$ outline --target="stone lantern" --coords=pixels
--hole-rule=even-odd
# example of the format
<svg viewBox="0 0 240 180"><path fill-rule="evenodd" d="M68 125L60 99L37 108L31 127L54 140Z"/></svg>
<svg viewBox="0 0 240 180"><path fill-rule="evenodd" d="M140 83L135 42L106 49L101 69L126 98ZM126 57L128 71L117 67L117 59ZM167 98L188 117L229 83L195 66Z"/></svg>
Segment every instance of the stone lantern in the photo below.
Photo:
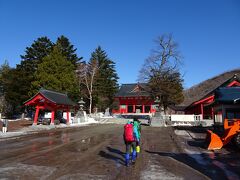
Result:
<svg viewBox="0 0 240 180"><path fill-rule="evenodd" d="M160 100L158 96L157 96L154 102L154 107L155 105L156 112L159 112L159 108Z"/></svg>
<svg viewBox="0 0 240 180"><path fill-rule="evenodd" d="M78 110L83 111L83 109L85 102L84 103L83 98L81 98L79 102L78 100L79 107L80 109Z"/></svg>

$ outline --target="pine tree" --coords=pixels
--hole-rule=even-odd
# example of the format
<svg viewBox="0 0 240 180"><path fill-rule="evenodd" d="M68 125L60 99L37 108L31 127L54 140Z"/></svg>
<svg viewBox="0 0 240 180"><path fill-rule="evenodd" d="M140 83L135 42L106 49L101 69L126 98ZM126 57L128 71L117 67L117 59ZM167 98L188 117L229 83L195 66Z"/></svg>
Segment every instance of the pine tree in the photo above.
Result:
<svg viewBox="0 0 240 180"><path fill-rule="evenodd" d="M7 75L10 70L10 67L8 61L4 60L6 61L1 65L0 70L0 96L3 96L5 94L6 90L5 84L6 78L5 80L6 73Z"/></svg>
<svg viewBox="0 0 240 180"><path fill-rule="evenodd" d="M53 47L53 43L51 41L48 37L41 37L39 38L33 42L31 46L26 48L25 55L21 55L22 63L19 65L23 68L25 68L25 70L35 72L35 71L37 68L38 64L40 64L43 58L48 55L51 51Z"/></svg>
<svg viewBox="0 0 240 180"><path fill-rule="evenodd" d="M6 61L1 65L0 70L0 113L4 114L5 115L6 115L7 107L6 96L8 87L7 89L7 87L8 75L11 69L8 63L8 61Z"/></svg>
<svg viewBox="0 0 240 180"><path fill-rule="evenodd" d="M67 57L62 54L61 49L59 49L59 46L54 46L53 50L49 55L44 57L42 61L43 62L38 65L37 71L35 73L35 81L32 82L32 86L34 90L35 89L39 90L41 86L42 87L48 89L50 89L61 92L66 93L72 97L73 97L78 93L78 89L75 72L75 68L73 64L69 61L68 62Z"/></svg>
<svg viewBox="0 0 240 180"><path fill-rule="evenodd" d="M25 55L21 55L22 60L20 64L18 66L17 64L16 72L22 76L17 77L17 79L19 86L16 91L21 91L21 93L19 92L15 92L20 95L18 97L22 96L25 97L20 99L24 99L22 103L29 98L34 95L32 92L37 90L32 90L31 88L30 90L32 81L35 79L34 75L37 69L39 63L40 64L41 63L43 58L48 55L51 51L53 46L53 43L46 37L41 37L39 38L33 42L31 46L26 48Z"/></svg>
<svg viewBox="0 0 240 180"><path fill-rule="evenodd" d="M95 82L94 85L94 97L96 105L103 112L106 108L110 107L113 102L115 93L117 92L118 88L118 79L119 79L115 69L115 63L111 60L108 57L105 51L104 51L99 45L96 50L92 53L90 61L97 60L98 64L98 69Z"/></svg>
<svg viewBox="0 0 240 180"><path fill-rule="evenodd" d="M77 63L79 63L82 58L82 57L79 58L76 53L76 49L77 50L70 42L69 39L62 35L63 36L58 37L57 42L56 40L56 45L60 48L62 53L67 59L67 60L71 61L74 65L76 68Z"/></svg>
<svg viewBox="0 0 240 180"><path fill-rule="evenodd" d="M178 71L174 71L171 69L166 70L165 68L165 70L157 71L154 73L152 74L154 74L150 79L149 83L148 84L151 90L151 93L153 97L158 97L160 98L160 102L164 109L165 110L170 105L175 105L181 103L184 99L183 92L183 88L182 84L183 80L181 77L181 75Z"/></svg>
<svg viewBox="0 0 240 180"><path fill-rule="evenodd" d="M17 114L21 111L23 107L22 106L23 99L25 99L24 95L21 96L21 87L19 90L20 84L19 86L19 81L16 81L17 78L22 77L21 79L23 78L16 69L12 68L9 66L7 61L1 66L0 71L0 79L1 93L1 97L2 111L4 115L8 117L12 117L12 115Z"/></svg>

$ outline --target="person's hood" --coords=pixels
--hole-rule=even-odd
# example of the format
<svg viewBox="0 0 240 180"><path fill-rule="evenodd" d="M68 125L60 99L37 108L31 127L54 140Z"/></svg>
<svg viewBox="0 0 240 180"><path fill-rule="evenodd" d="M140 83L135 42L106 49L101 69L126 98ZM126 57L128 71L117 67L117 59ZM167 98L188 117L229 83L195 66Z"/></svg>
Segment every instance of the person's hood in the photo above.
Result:
<svg viewBox="0 0 240 180"><path fill-rule="evenodd" d="M136 121L132 122L135 124L133 125L138 125L138 122Z"/></svg>

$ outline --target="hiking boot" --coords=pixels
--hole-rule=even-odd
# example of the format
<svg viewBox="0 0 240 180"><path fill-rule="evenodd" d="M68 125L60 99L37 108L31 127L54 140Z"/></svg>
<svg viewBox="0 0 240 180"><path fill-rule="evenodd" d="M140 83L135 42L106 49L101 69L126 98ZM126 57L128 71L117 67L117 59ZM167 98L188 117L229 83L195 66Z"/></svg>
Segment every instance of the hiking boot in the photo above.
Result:
<svg viewBox="0 0 240 180"><path fill-rule="evenodd" d="M125 165L128 167L130 164L130 156L127 152L125 155Z"/></svg>
<svg viewBox="0 0 240 180"><path fill-rule="evenodd" d="M132 154L132 161L135 161L136 159L137 154L136 151L133 151Z"/></svg>

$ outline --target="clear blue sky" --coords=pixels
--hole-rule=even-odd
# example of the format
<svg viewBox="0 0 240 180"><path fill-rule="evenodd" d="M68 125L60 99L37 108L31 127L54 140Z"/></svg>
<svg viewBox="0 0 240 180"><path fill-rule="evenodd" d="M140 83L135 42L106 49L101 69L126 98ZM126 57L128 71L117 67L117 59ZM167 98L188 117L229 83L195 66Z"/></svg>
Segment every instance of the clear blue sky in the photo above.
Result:
<svg viewBox="0 0 240 180"><path fill-rule="evenodd" d="M189 87L202 81L225 71L240 67L240 1L236 0L217 0L213 1L207 0L120 0L64 0L0 0L0 63L2 64L6 58L13 67L20 62L20 55L24 53L26 47L31 45L34 40L42 36L47 36L54 42L59 35L64 35L69 38L76 48L79 56L83 56L85 60L88 60L92 51L99 45L107 52L110 58L116 62L116 68L120 78L119 83L131 83L136 82L139 71L144 61L149 55L151 50L155 45L153 41L156 37L164 33L172 33L176 41L179 43L181 52L184 57L184 65L181 70L184 75L184 86Z"/></svg>

